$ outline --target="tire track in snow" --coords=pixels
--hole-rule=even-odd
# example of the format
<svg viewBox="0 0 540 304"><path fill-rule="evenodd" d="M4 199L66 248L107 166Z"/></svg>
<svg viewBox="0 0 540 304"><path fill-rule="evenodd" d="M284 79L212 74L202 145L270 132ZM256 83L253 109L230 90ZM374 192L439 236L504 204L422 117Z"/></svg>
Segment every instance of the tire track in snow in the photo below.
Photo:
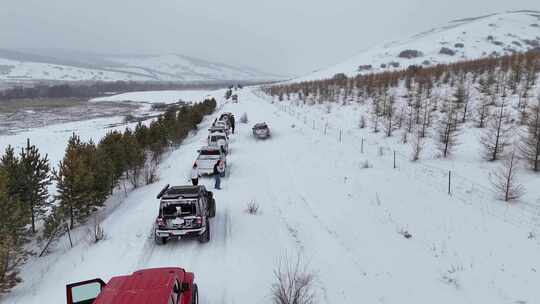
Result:
<svg viewBox="0 0 540 304"><path fill-rule="evenodd" d="M349 254L350 258L356 266L357 266L364 276L367 276L367 272L362 265L356 258L356 249L348 245L341 237L339 233L329 227L321 218L321 217L316 214L313 209L303 195L299 195L300 199L308 212L308 213L328 235L338 243L342 249L343 249Z"/></svg>

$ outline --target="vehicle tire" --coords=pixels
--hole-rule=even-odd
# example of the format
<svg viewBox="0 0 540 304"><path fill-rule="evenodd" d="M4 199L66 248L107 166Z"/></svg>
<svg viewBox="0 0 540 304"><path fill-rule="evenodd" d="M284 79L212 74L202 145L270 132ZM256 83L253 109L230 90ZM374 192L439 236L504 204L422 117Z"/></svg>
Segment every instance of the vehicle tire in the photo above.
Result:
<svg viewBox="0 0 540 304"><path fill-rule="evenodd" d="M192 293L191 304L197 304L199 303L198 294L198 288L197 284L193 284L192 287Z"/></svg>
<svg viewBox="0 0 540 304"><path fill-rule="evenodd" d="M211 218L215 217L216 211L216 206L215 199L212 198L211 200L210 207L209 217Z"/></svg>
<svg viewBox="0 0 540 304"><path fill-rule="evenodd" d="M204 234L200 236L199 237L199 242L202 243L208 243L210 240L210 225L209 221L207 221L206 228L206 230Z"/></svg>
<svg viewBox="0 0 540 304"><path fill-rule="evenodd" d="M167 243L167 238L165 237L160 237L156 235L155 236L155 243L158 245L163 245Z"/></svg>

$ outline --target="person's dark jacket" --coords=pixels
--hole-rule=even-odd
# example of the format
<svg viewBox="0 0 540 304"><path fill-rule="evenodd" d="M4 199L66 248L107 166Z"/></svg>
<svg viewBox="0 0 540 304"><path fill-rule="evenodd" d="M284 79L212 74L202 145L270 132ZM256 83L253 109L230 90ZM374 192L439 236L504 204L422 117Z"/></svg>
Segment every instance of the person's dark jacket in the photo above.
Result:
<svg viewBox="0 0 540 304"><path fill-rule="evenodd" d="M218 167L219 167L219 163L216 163L213 168L213 174L215 175L219 175L220 173Z"/></svg>

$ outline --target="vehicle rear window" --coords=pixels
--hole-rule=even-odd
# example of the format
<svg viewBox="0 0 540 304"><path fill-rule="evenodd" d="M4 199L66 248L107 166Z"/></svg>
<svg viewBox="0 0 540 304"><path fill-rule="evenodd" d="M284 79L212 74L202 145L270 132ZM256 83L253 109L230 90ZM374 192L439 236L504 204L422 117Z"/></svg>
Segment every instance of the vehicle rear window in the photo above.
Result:
<svg viewBox="0 0 540 304"><path fill-rule="evenodd" d="M257 125L256 124L255 129L259 130L262 129L267 129L267 125Z"/></svg>
<svg viewBox="0 0 540 304"><path fill-rule="evenodd" d="M217 156L221 155L219 150L201 150L200 155L202 155Z"/></svg>
<svg viewBox="0 0 540 304"><path fill-rule="evenodd" d="M176 204L173 204L167 205L163 207L163 215L166 217L175 217L180 216L195 215L196 213L196 206L195 201L192 201L188 202Z"/></svg>
<svg viewBox="0 0 540 304"><path fill-rule="evenodd" d="M210 139L213 141L224 140L226 140L226 137L224 136L214 136Z"/></svg>

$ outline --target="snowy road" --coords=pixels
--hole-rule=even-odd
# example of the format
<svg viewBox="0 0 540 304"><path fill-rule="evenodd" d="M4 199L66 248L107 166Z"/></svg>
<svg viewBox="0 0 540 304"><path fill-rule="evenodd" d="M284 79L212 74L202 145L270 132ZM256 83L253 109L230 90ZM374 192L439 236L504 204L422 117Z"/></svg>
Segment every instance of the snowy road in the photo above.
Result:
<svg viewBox="0 0 540 304"><path fill-rule="evenodd" d="M250 120L249 125L239 124L231 146L232 152L228 161L231 165L229 177L223 180L223 190L216 191L217 215L212 221L212 236L209 244L200 244L196 241L171 242L164 246L154 246L151 231L157 208L156 194L164 183L179 184L186 183L189 170L199 147L204 143L209 119L205 121L200 132L167 158L160 168L160 183L135 190L103 223L108 239L93 246L81 239L73 250L62 248L45 258L31 261L23 270L24 282L0 302L26 304L64 302L64 285L69 282L96 277L107 279L114 275L128 273L139 268L178 265L195 272L202 303L271 303L269 289L273 279L273 270L281 257L301 252L311 268L317 272L320 303L518 303L534 303L540 299L538 268L540 249L538 242L527 238L528 231L507 224L460 204L399 172L378 163L377 159L369 159L374 168L362 169L361 165L365 159L353 148L321 135L245 89L239 95L240 104L227 104L224 109L239 117L246 111ZM258 142L251 137L251 124L265 120L272 130L272 139ZM249 215L244 211L251 200L261 207L259 215ZM413 235L407 240L400 233L404 229ZM211 188L211 179L202 181Z"/></svg>

